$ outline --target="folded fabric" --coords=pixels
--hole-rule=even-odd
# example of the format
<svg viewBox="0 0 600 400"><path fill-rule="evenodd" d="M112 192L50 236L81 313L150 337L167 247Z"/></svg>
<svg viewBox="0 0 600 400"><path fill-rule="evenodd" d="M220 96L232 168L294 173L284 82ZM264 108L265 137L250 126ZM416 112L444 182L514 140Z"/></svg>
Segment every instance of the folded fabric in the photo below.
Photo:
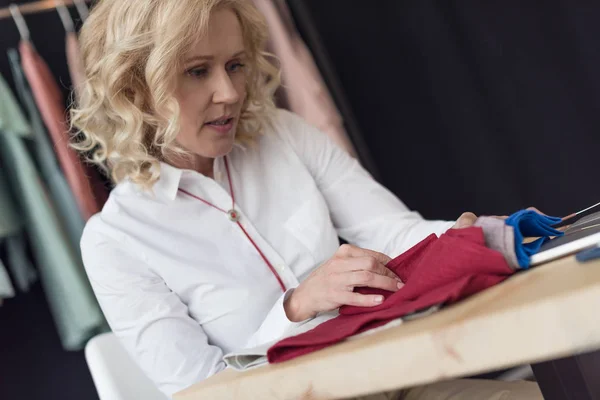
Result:
<svg viewBox="0 0 600 400"><path fill-rule="evenodd" d="M505 259L510 267L515 270L520 268L515 249L515 239L514 228L506 224L504 220L496 217L490 217L484 216L478 218L474 224L474 226L481 227L484 233L485 243L488 248L498 251L503 254Z"/></svg>
<svg viewBox="0 0 600 400"><path fill-rule="evenodd" d="M245 371L269 364L268 363L267 354L268 349L275 344L278 340L250 348L232 352L225 355L223 359L228 367L238 371ZM325 322L339 315L337 311L336 312L324 313L306 322L305 324L295 327L289 331L279 340L306 332ZM390 321L383 325L377 328L365 331L356 335L347 338L347 340L352 340L400 325L404 320L399 318ZM431 309L427 309L425 314L429 313ZM418 315L422 315L420 312Z"/></svg>
<svg viewBox="0 0 600 400"><path fill-rule="evenodd" d="M437 304L450 304L501 282L513 273L502 253L486 247L483 229L478 226L462 229L451 229L439 238L431 235L403 254L389 262L387 266L397 274L406 284L402 289L394 293L372 288L356 288L357 292L365 294L382 294L385 299L381 305L367 308L363 307L345 306L340 309L340 316L325 322L308 332L282 340L270 348L267 353L268 361L272 363L282 362L332 345L348 337L383 325L392 320Z"/></svg>
<svg viewBox="0 0 600 400"><path fill-rule="evenodd" d="M561 218L548 216L540 214L532 210L522 210L513 214L506 219L505 223L514 228L514 236L515 250L520 268L528 268L530 265L530 257L538 252L541 246L553 236L562 236L564 233L551 227L561 221ZM538 239L529 243L523 243L524 237L538 237Z"/></svg>

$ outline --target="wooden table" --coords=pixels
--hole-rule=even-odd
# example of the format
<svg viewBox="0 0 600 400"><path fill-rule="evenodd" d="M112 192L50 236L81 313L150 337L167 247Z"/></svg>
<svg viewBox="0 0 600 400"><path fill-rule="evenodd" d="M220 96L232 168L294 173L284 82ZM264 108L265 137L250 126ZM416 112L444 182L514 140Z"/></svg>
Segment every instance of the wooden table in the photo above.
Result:
<svg viewBox="0 0 600 400"><path fill-rule="evenodd" d="M176 400L258 399L263 400L338 399L418 385L446 379L473 375L523 364L536 363L600 349L600 261L579 264L571 257L544 265L516 275L499 285L430 316L325 349L281 364L267 366L241 373L229 369L174 395ZM543 383L539 383L548 399Z"/></svg>

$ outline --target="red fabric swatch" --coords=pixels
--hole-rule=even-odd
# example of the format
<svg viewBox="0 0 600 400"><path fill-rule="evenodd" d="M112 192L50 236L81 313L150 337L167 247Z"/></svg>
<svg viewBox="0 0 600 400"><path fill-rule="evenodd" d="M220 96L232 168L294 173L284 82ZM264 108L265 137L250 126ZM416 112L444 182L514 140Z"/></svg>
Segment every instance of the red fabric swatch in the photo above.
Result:
<svg viewBox="0 0 600 400"><path fill-rule="evenodd" d="M271 347L267 354L269 363L283 362L339 342L348 337L385 324L390 321L408 314L440 303L451 304L503 281L514 272L508 265L501 253L486 247L482 228L477 227L461 229L451 229L438 238L433 234L406 252L389 262L387 266L392 270L405 282L405 287L394 293L377 289L359 288L355 291L366 294L381 294L386 298L381 305L369 308L365 307L344 306L340 310L340 316L328 321L305 333L284 339Z"/></svg>

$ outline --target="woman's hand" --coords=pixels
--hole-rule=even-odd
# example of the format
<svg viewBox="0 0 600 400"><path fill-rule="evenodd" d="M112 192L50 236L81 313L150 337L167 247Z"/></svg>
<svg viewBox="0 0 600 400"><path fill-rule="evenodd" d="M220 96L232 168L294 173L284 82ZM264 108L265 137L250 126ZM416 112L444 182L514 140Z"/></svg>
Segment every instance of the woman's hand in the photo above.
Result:
<svg viewBox="0 0 600 400"><path fill-rule="evenodd" d="M336 309L343 305L370 307L382 304L383 297L379 295L364 295L353 291L355 287L366 287L377 288L395 292L404 285L397 275L385 266L391 259L387 256L377 252L345 244L341 246L333 257L314 271L307 279L300 284L288 298L284 305L287 317L292 321L297 322L316 316L320 312L324 312Z"/></svg>
<svg viewBox="0 0 600 400"><path fill-rule="evenodd" d="M469 227L473 225L477 219L478 217L474 213L470 212L465 212L458 218L456 222L452 227L452 229L460 229Z"/></svg>
<svg viewBox="0 0 600 400"><path fill-rule="evenodd" d="M474 213L470 212L465 212L458 218L456 222L451 229L459 229L468 227L473 226L478 217ZM531 210L536 212L542 215L546 215L534 207L528 207L527 210ZM503 219L507 219L509 216L493 216L494 218Z"/></svg>

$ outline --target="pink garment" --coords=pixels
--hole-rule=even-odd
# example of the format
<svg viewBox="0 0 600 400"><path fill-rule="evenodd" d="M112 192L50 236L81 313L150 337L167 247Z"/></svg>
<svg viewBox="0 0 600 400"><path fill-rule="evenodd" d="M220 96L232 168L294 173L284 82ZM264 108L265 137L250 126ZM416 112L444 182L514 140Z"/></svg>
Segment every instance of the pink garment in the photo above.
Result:
<svg viewBox="0 0 600 400"><path fill-rule="evenodd" d="M280 14L272 0L253 0L254 4L265 16L270 34L270 46L281 62L283 88L291 110L296 113L328 135L341 147L347 150L349 154L355 156L355 151L346 133L342 123L342 119L323 81L310 52L296 31L287 9L283 10L285 15ZM287 6L281 4L282 8Z"/></svg>
<svg viewBox="0 0 600 400"><path fill-rule="evenodd" d="M75 150L69 146L70 135L65 113L65 109L61 92L49 68L30 43L26 41L20 41L20 51L23 70L31 87L36 103L53 142L56 154L67 181L74 194L83 218L86 222L90 217L100 211L108 196L108 192L102 183L97 172L88 165L84 165Z"/></svg>
<svg viewBox="0 0 600 400"><path fill-rule="evenodd" d="M80 52L79 43L75 32L68 32L66 38L66 53L68 66L73 88L77 100L79 98L80 90L82 84L84 80L85 74L83 63Z"/></svg>

